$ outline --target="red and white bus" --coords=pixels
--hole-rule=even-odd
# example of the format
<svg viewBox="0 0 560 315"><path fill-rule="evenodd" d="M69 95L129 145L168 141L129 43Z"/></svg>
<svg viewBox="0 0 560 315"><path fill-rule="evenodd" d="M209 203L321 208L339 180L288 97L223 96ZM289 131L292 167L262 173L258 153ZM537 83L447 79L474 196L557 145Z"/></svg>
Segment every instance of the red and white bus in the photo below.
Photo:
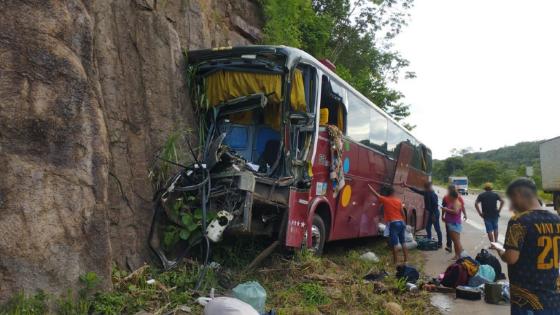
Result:
<svg viewBox="0 0 560 315"><path fill-rule="evenodd" d="M210 175L208 190L208 211L231 214L220 223L227 226L226 235L245 233L277 237L288 247L299 247L305 245L318 253L322 252L325 242L378 235L378 224L383 220L379 203L367 188L368 184L378 188L385 184L392 185L405 204L408 224L423 230L425 222L423 198L401 187L400 182L421 188L430 179L431 167L431 151L410 133L321 62L301 50L282 46L247 46L194 51L188 53L192 99L198 115L201 129L200 144L204 153L202 157ZM333 170L333 164L339 167Z"/></svg>

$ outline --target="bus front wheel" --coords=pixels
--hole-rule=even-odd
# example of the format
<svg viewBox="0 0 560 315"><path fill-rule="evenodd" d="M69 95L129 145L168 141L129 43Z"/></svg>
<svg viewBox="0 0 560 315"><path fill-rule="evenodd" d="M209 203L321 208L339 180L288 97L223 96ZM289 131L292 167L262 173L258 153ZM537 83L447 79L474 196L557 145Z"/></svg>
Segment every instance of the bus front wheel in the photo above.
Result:
<svg viewBox="0 0 560 315"><path fill-rule="evenodd" d="M311 247L307 249L309 250L314 254L318 256L322 255L324 246L326 239L326 230L324 222L322 218L318 214L314 214L311 230ZM307 233L306 231L305 240L304 240L307 245Z"/></svg>

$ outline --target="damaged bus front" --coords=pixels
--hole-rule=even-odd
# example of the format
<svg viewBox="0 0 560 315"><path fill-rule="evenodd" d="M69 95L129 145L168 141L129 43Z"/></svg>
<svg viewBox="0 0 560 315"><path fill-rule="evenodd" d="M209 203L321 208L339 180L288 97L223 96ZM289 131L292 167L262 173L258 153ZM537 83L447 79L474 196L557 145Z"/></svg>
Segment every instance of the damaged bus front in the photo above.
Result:
<svg viewBox="0 0 560 315"><path fill-rule="evenodd" d="M428 180L431 167L431 152L402 127L331 71L332 65L326 65L300 50L282 46L249 46L232 48L192 51L188 53L190 91L199 121L199 145L201 153L195 156L195 163L176 175L156 197L156 202L171 221L184 226L177 214L192 209L170 211L169 199L176 198L191 199L200 206L205 241L219 241L223 233L265 235L278 239L285 246L297 248L305 246L320 254L325 241L376 235L380 217L379 204L367 190L367 184L378 187L398 181L420 186ZM408 206L407 220L417 228L422 228L424 223L422 199L396 188ZM151 244L166 266L165 256L152 239Z"/></svg>

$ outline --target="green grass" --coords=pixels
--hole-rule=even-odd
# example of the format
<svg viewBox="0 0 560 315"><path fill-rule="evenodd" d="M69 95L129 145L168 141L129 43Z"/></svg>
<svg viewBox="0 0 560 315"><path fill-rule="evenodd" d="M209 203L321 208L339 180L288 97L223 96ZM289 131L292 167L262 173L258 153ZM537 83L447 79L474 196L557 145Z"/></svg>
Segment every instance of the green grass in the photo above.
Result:
<svg viewBox="0 0 560 315"><path fill-rule="evenodd" d="M208 270L203 287L197 292L193 291L200 271L198 264L192 262L183 264L171 271L166 272L147 266L132 274L114 267L112 278L114 290L105 292L93 293L98 276L89 273L81 277L83 288L75 298L70 292L64 297L52 297L41 293L28 297L22 293L17 295L0 309L0 314L28 315L45 314L49 306L54 314L134 314L141 310L162 314L171 312L181 305L192 307L194 315L203 311L195 301L196 297L208 294L210 288L216 288L216 295L227 295L236 284L252 280L257 281L267 290L267 309L274 309L280 314L387 314L384 305L388 302L396 302L402 306L406 314L438 314L437 310L431 306L428 293L410 294L405 287L405 283L394 278L395 267L392 263L386 242L379 239L366 239L329 243L322 257L317 257L306 252L286 253L274 253L254 271L244 272L245 266L271 241L263 238L238 238L214 247L213 260L221 264L222 268ZM381 285L387 289L382 292L375 290L373 283L365 283L362 278L368 273L386 271L391 275L384 279ZM359 256L366 251L373 251L381 258L377 263L364 262ZM410 251L410 263L421 269L424 263L420 252ZM156 284L147 284L147 279L156 279Z"/></svg>

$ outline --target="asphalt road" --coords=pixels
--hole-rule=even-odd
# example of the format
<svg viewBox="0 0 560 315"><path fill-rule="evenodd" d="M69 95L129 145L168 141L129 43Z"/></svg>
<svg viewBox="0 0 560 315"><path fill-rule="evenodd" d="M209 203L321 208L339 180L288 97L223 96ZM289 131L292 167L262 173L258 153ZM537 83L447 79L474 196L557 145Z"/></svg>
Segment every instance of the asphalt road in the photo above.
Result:
<svg viewBox="0 0 560 315"><path fill-rule="evenodd" d="M503 305L494 305L488 304L483 301L471 301L455 299L454 294L446 294L434 293L431 298L432 304L436 306L445 314L453 314L457 315L464 314L472 315L479 314L510 314L509 304ZM468 254L473 257L484 248L488 248L490 245L486 234L483 220L476 211L474 205L477 195L463 196L468 219L463 225L463 231L461 235L463 246ZM452 262L453 255L443 250L423 252L426 258L425 273L432 277L436 277L446 269ZM507 201L501 213L499 221L499 241L503 244L507 224L512 215ZM441 199L445 193L445 188L436 187L436 191ZM503 272L507 274L507 265L502 264ZM442 231L445 238L445 229L442 224Z"/></svg>

